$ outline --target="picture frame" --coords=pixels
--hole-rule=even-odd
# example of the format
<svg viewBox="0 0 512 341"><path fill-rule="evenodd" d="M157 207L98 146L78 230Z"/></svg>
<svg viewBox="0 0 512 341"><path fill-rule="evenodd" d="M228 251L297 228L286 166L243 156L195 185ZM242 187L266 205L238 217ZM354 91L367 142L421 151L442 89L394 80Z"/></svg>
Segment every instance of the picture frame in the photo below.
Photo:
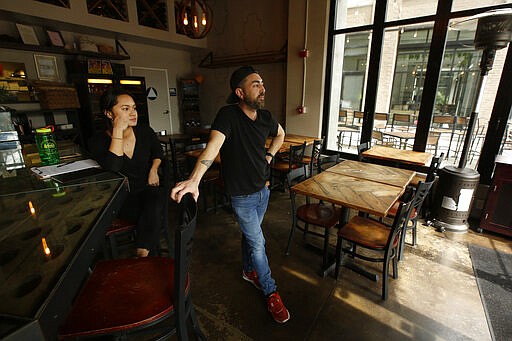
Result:
<svg viewBox="0 0 512 341"><path fill-rule="evenodd" d="M25 44L32 45L39 45L39 41L36 34L34 29L32 26L16 23L16 26L23 43Z"/></svg>
<svg viewBox="0 0 512 341"><path fill-rule="evenodd" d="M88 64L88 68L87 70L89 74L101 74L102 72L102 65L101 60L97 59L89 59L87 60Z"/></svg>
<svg viewBox="0 0 512 341"><path fill-rule="evenodd" d="M50 80L52 81L59 80L59 76L56 57L55 56L45 55L34 54L35 63L38 79L43 80Z"/></svg>
<svg viewBox="0 0 512 341"><path fill-rule="evenodd" d="M62 35L60 31L57 31L49 30L47 28L46 33L52 46L57 47L64 47L65 45L65 43Z"/></svg>
<svg viewBox="0 0 512 341"><path fill-rule="evenodd" d="M107 74L111 75L113 74L113 70L110 61L106 60L102 60L101 63L101 73L103 74Z"/></svg>

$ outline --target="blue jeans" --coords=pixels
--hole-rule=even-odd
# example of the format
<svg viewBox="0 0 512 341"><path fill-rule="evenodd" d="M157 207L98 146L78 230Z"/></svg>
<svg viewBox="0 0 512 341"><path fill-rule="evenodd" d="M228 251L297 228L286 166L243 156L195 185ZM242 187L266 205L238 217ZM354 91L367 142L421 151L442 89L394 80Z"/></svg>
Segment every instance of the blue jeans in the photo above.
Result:
<svg viewBox="0 0 512 341"><path fill-rule="evenodd" d="M264 296L276 291L276 285L274 279L272 278L265 250L265 241L261 227L261 223L267 208L270 192L269 188L265 186L260 191L247 195L231 196L232 207L242 232L242 252L243 270L247 272L255 270L258 276Z"/></svg>

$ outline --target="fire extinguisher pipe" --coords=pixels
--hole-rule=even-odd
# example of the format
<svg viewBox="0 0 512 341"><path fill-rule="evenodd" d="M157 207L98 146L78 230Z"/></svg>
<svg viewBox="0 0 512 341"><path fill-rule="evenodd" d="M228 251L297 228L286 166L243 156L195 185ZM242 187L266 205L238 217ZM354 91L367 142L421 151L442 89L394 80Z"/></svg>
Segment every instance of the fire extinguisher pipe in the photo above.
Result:
<svg viewBox="0 0 512 341"><path fill-rule="evenodd" d="M302 88L301 105L304 109L305 105L305 97L306 85L307 63L307 55L303 57L303 73ZM308 26L308 22L309 10L308 12L309 4L309 0L306 0L305 9L305 21L304 42L304 50L307 50L307 44Z"/></svg>

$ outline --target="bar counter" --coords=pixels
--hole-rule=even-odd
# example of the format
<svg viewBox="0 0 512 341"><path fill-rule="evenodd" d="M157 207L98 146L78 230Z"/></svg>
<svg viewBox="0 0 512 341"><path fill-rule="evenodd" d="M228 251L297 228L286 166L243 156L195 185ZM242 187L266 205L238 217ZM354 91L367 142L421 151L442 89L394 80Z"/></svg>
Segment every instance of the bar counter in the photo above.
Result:
<svg viewBox="0 0 512 341"><path fill-rule="evenodd" d="M27 169L16 170L16 177L0 179L0 294L0 340L32 340L55 339L59 326L65 318L75 297L88 273L88 269L97 258L104 240L105 229L109 225L120 206L127 190L125 178L115 173L106 172L80 180L73 184L63 185L51 180L40 180Z"/></svg>

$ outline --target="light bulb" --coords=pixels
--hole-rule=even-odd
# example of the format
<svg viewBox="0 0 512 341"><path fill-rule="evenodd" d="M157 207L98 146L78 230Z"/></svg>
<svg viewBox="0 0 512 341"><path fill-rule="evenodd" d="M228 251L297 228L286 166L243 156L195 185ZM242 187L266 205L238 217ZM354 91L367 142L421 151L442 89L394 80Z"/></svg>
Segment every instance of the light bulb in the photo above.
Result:
<svg viewBox="0 0 512 341"><path fill-rule="evenodd" d="M194 16L194 28L197 29L198 27L198 25L197 16Z"/></svg>
<svg viewBox="0 0 512 341"><path fill-rule="evenodd" d="M201 22L203 26L206 26L207 21L206 20L206 16L204 12L202 14L202 20Z"/></svg>
<svg viewBox="0 0 512 341"><path fill-rule="evenodd" d="M183 20L183 23L186 27L188 24L188 17L186 12Z"/></svg>

